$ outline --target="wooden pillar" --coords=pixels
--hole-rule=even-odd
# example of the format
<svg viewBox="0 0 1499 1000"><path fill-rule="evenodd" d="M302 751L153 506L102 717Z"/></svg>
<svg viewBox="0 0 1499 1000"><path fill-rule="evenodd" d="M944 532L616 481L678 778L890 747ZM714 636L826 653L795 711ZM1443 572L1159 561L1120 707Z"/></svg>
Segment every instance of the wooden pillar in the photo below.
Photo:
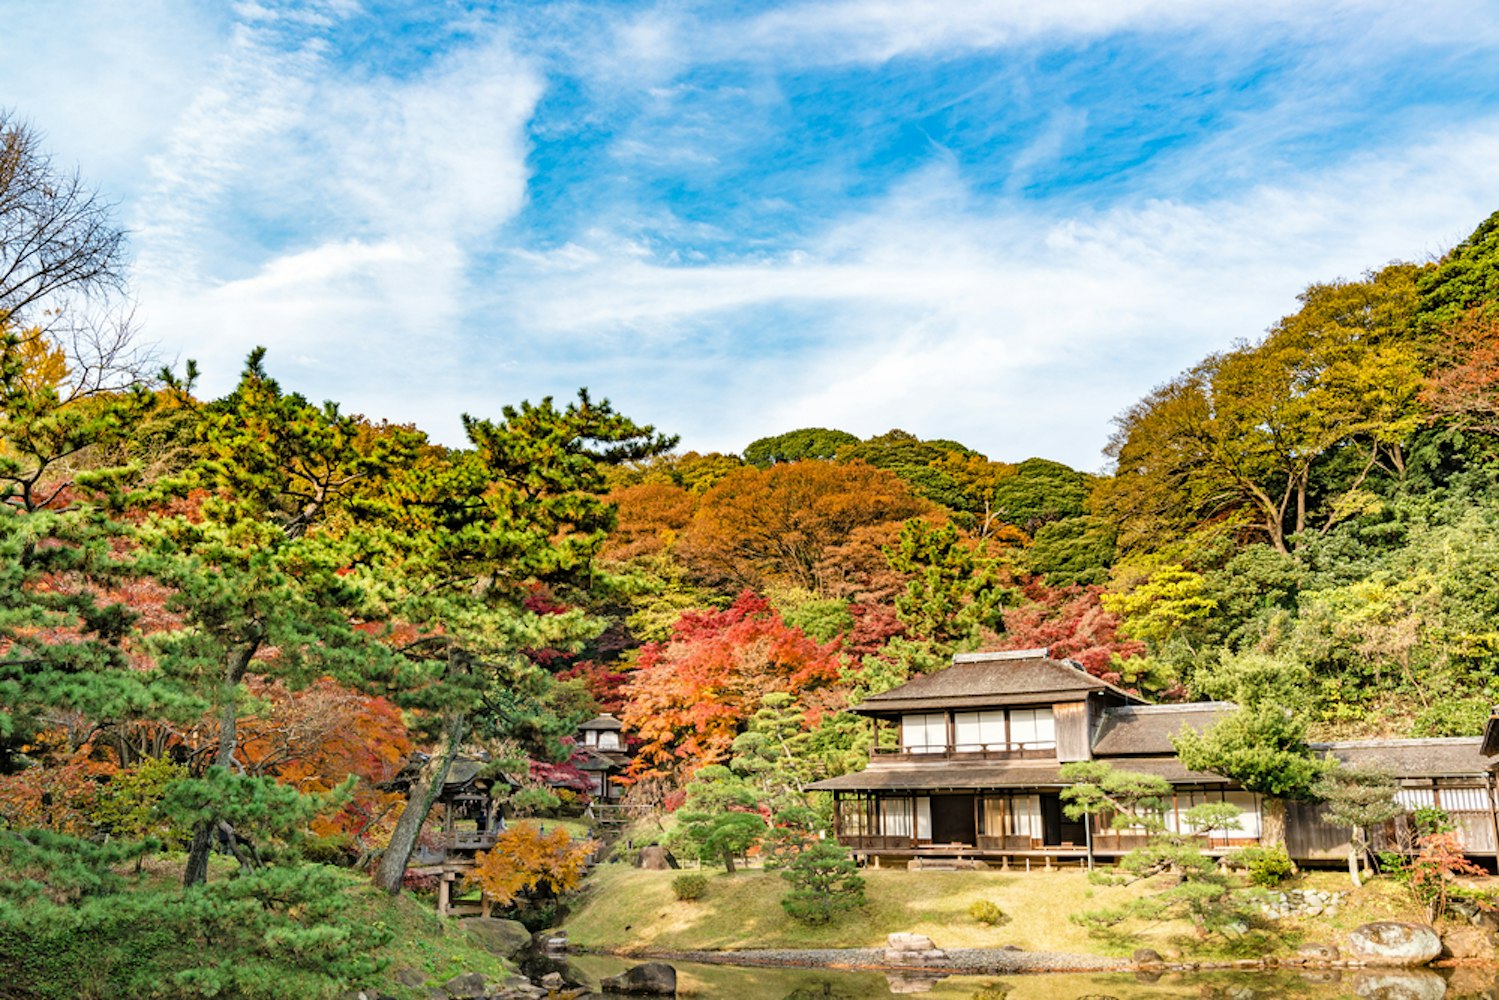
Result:
<svg viewBox="0 0 1499 1000"><path fill-rule="evenodd" d="M1499 874L1499 813L1496 813L1496 779L1494 771L1490 770L1486 773L1485 788L1487 795L1489 817L1491 822L1491 829L1494 839L1495 871Z"/></svg>
<svg viewBox="0 0 1499 1000"><path fill-rule="evenodd" d="M451 886L451 876L445 872L439 878L437 889L437 913L439 917L445 917L449 915L449 910Z"/></svg>
<svg viewBox="0 0 1499 1000"><path fill-rule="evenodd" d="M946 754L955 753L956 745L955 716L953 712L949 710L944 713L945 718L946 736Z"/></svg>

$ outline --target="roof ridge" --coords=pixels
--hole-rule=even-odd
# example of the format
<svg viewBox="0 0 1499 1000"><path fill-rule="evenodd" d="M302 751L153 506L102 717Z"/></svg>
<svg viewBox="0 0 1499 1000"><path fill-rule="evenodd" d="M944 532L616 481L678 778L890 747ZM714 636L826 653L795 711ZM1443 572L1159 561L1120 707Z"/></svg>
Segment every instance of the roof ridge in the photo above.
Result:
<svg viewBox="0 0 1499 1000"><path fill-rule="evenodd" d="M1038 659L1051 659L1049 646L1034 649L1016 650L985 651L962 653L955 653L952 658L952 664L984 662L999 660Z"/></svg>
<svg viewBox="0 0 1499 1000"><path fill-rule="evenodd" d="M1482 742L1482 736L1466 736L1461 737L1391 738L1383 738L1308 742L1308 746L1314 748L1329 748L1333 749L1357 747L1458 745L1477 744Z"/></svg>
<svg viewBox="0 0 1499 1000"><path fill-rule="evenodd" d="M1238 709L1238 705L1232 702L1215 701L1170 704L1113 706L1106 709L1106 714L1165 714L1184 711L1197 711L1227 709Z"/></svg>

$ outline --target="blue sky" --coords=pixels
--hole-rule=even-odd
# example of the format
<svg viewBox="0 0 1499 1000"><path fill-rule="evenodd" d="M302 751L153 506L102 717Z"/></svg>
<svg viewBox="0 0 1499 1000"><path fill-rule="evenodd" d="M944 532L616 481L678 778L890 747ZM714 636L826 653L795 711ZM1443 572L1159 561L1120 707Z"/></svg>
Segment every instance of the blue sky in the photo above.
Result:
<svg viewBox="0 0 1499 1000"><path fill-rule="evenodd" d="M167 356L200 360L207 392L228 388L250 346L267 344L269 368L289 387L459 442L459 413L495 414L503 403L588 387L632 416L682 435L684 448L738 450L755 437L809 425L958 439L1000 460L1043 455L1095 470L1114 415L1203 354L1261 334L1311 281L1353 276L1392 259L1425 259L1456 243L1499 204L1499 2L1207 2L1203 0L805 0L793 3L468 3L397 0L136 0L0 0L0 104L27 117L113 201L131 232L141 329Z"/></svg>

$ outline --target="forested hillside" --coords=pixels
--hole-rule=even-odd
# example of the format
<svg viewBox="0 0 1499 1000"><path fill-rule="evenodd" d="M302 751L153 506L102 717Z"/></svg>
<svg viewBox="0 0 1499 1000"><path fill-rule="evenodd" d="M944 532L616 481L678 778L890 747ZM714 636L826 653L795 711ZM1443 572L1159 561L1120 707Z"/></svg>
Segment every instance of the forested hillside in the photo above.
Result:
<svg viewBox="0 0 1499 1000"><path fill-rule="evenodd" d="M119 864L164 850L181 852L181 880L202 889L214 845L227 843L248 874L219 896L161 893L148 906L165 933L223 950L245 920L291 944L260 968L235 959L197 975L240 994L291 965L346 979L364 968L379 929L341 925L322 860L366 872L395 892L447 767L458 752L481 755L513 782L509 814L550 813L584 794L571 733L600 709L618 713L636 750L632 796L672 804L697 768L748 755L786 786L860 765L873 735L846 707L966 650L1045 647L1158 700L1228 697L1245 664L1270 664L1302 693L1319 734L1476 734L1499 688L1499 213L1438 263L1389 265L1357 280L1312 285L1258 343L1230 345L1154 389L1119 419L1102 479L1041 458L1001 457L898 430L867 439L815 427L760 438L737 455L680 453L675 440L591 397L507 404L465 419L466 445L441 447L416 428L349 414L276 381L276 357L255 351L231 394L202 399L193 366L158 372L129 326L75 320L124 290L121 236L84 188L61 189L23 130L0 122L8 146L0 207L0 623L0 925L60 927L80 908L110 926L130 917L115 899Z"/></svg>

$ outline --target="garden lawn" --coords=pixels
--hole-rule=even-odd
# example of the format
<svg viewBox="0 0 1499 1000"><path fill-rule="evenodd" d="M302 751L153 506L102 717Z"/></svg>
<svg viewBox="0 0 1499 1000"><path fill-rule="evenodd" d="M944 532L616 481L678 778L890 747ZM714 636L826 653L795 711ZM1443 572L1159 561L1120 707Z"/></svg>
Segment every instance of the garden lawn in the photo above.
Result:
<svg viewBox="0 0 1499 1000"><path fill-rule="evenodd" d="M705 898L690 902L677 901L670 886L678 872L643 871L618 865L601 866L585 885L585 897L566 924L572 943L586 948L611 951L668 950L738 950L754 948L839 948L882 947L889 932L927 933L942 948L992 948L1015 945L1027 950L1118 954L1124 946L1108 948L1066 917L1070 913L1112 905L1147 889L1093 886L1081 869L1028 873L865 870L867 906L817 928L791 921L779 904L790 886L774 872L749 870L730 875L705 869L709 884ZM997 904L1010 919L996 928L981 924L968 915L969 906L983 899ZM1164 925L1141 937L1140 941L1162 941L1186 928Z"/></svg>

